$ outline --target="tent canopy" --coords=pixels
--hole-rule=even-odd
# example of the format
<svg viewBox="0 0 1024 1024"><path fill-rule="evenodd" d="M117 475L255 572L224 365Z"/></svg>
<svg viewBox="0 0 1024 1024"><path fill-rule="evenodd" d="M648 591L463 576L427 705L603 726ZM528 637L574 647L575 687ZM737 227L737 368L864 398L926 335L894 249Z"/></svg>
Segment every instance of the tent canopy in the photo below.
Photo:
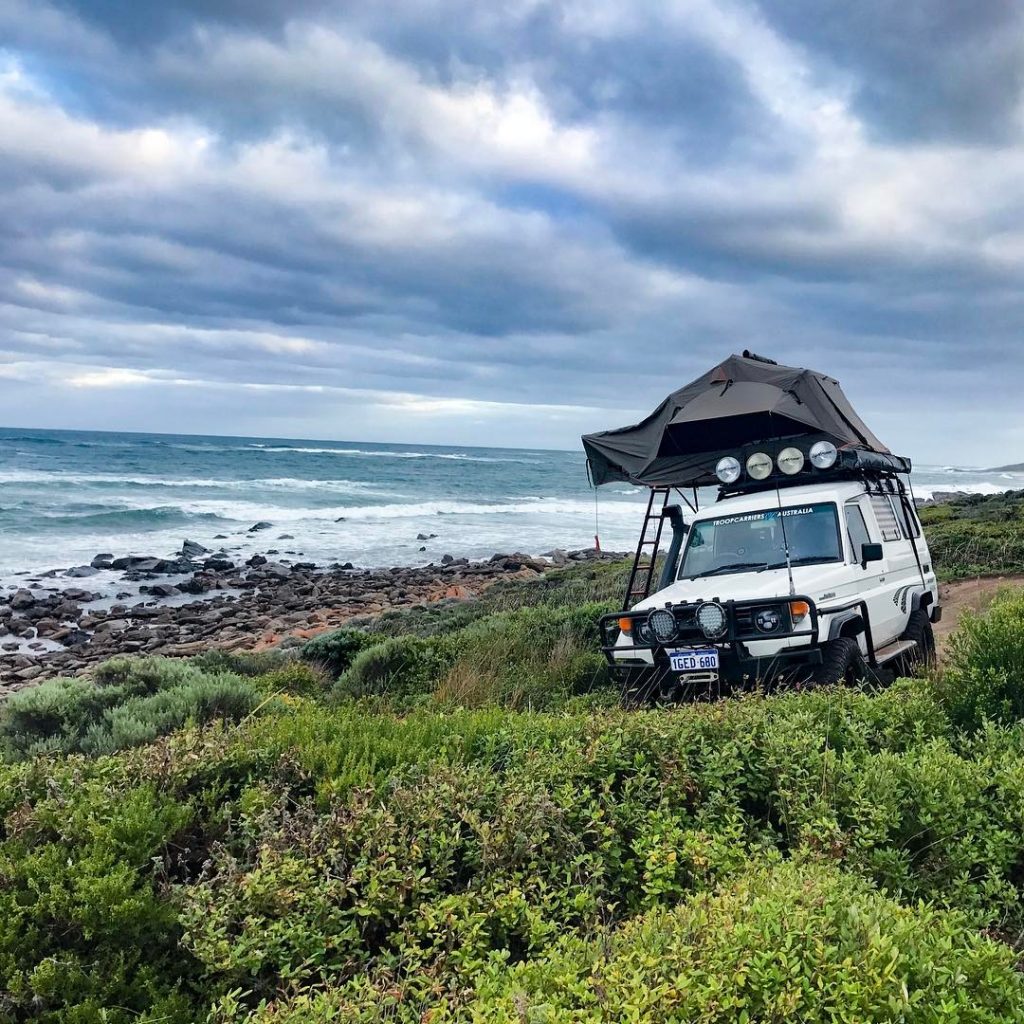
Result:
<svg viewBox="0 0 1024 1024"><path fill-rule="evenodd" d="M594 484L623 480L647 486L703 486L717 483L714 467L723 455L734 454L745 445L786 438L811 437L832 440L840 449L885 455L898 462L855 412L835 380L815 371L784 366L746 352L730 357L694 381L669 395L649 416L635 425L582 436Z"/></svg>

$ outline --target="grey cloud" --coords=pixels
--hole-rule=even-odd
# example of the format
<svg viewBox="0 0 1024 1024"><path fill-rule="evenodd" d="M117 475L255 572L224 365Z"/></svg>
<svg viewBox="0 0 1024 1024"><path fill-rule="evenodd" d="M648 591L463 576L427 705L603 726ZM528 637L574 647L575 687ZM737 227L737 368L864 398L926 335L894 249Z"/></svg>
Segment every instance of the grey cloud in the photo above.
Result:
<svg viewBox="0 0 1024 1024"><path fill-rule="evenodd" d="M61 375L124 368L160 399L166 428L187 427L202 401L165 377L176 374L233 396L237 384L280 384L518 403L637 410L730 351L748 347L829 370L902 441L934 453L936 404L966 423L978 363L1000 357L1006 369L990 387L993 408L1010 410L1024 370L1015 359L1024 316L1019 255L1024 255L1018 20L1009 4L983 3L969 18L952 2L846 5L722 3L651 8L591 0L493 5L457 0L369 5L181 2L152 6L111 2L46 5L0 1L0 250L0 363L47 367L46 394L62 392ZM282 392L280 434L317 434L286 424L331 405ZM103 392L128 417L145 406L128 386ZM76 391L69 408L85 417L86 396ZM221 396L233 422L244 401ZM573 444L572 432L547 435L547 444ZM906 396L910 379L926 381L928 392ZM218 427L207 402L204 429Z"/></svg>

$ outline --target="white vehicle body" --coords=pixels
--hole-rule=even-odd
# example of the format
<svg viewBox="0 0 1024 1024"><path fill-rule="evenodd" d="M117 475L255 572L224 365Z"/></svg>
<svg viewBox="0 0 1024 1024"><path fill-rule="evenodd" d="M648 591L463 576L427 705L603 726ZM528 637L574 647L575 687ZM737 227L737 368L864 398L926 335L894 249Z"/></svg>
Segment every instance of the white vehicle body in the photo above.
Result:
<svg viewBox="0 0 1024 1024"><path fill-rule="evenodd" d="M722 498L689 518L673 580L620 616L618 636L606 650L612 665L626 673L661 667L677 681L727 681L734 684L788 669L820 664L827 644L838 637L854 638L866 663L876 667L915 646L904 639L914 612L934 622L940 615L937 581L928 548L913 505L901 490L877 481L841 479L759 490ZM717 605L727 612L727 632L703 631L695 617L703 605ZM678 636L656 637L647 616L661 608L675 617ZM714 607L705 613L715 627L721 621ZM779 626L766 632L760 627L777 621ZM865 561L865 543L873 560Z"/></svg>

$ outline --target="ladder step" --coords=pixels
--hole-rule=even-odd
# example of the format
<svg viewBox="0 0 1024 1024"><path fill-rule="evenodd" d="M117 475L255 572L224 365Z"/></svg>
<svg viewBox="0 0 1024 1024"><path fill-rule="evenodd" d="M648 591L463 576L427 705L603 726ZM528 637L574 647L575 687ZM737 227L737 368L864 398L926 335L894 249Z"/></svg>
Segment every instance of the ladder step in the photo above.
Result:
<svg viewBox="0 0 1024 1024"><path fill-rule="evenodd" d="M917 647L916 641L912 640L897 640L876 651L876 659L879 664L883 664Z"/></svg>

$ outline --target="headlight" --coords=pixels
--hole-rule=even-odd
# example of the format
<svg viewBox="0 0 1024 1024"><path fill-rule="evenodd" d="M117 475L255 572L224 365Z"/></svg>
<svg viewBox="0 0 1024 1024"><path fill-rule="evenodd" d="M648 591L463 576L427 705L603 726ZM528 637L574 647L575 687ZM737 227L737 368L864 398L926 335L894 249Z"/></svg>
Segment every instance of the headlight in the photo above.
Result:
<svg viewBox="0 0 1024 1024"><path fill-rule="evenodd" d="M719 480L725 484L730 484L735 482L739 478L741 471L741 466L738 460L730 455L719 460L716 467L716 474Z"/></svg>
<svg viewBox="0 0 1024 1024"><path fill-rule="evenodd" d="M759 452L751 455L746 462L746 469L748 474L755 480L759 481L766 478L771 474L773 467L773 461L766 453Z"/></svg>
<svg viewBox="0 0 1024 1024"><path fill-rule="evenodd" d="M812 465L819 469L827 469L832 467L835 463L837 459L838 453L836 446L830 441L818 441L810 449L809 455Z"/></svg>
<svg viewBox="0 0 1024 1024"><path fill-rule="evenodd" d="M705 637L712 638L721 636L726 630L727 617L724 608L716 602L705 602L698 607L696 614L696 620Z"/></svg>
<svg viewBox="0 0 1024 1024"><path fill-rule="evenodd" d="M805 459L803 452L799 448L793 447L787 447L778 454L777 461L778 466L781 472L787 475L794 475L800 472L804 465Z"/></svg>
<svg viewBox="0 0 1024 1024"><path fill-rule="evenodd" d="M663 644L669 642L675 638L677 630L677 625L674 615L666 609L657 609L649 615L647 622L650 631L658 642Z"/></svg>
<svg viewBox="0 0 1024 1024"><path fill-rule="evenodd" d="M754 620L756 628L763 633L771 633L777 631L781 623L781 614L778 609L769 607L759 610L755 615Z"/></svg>

